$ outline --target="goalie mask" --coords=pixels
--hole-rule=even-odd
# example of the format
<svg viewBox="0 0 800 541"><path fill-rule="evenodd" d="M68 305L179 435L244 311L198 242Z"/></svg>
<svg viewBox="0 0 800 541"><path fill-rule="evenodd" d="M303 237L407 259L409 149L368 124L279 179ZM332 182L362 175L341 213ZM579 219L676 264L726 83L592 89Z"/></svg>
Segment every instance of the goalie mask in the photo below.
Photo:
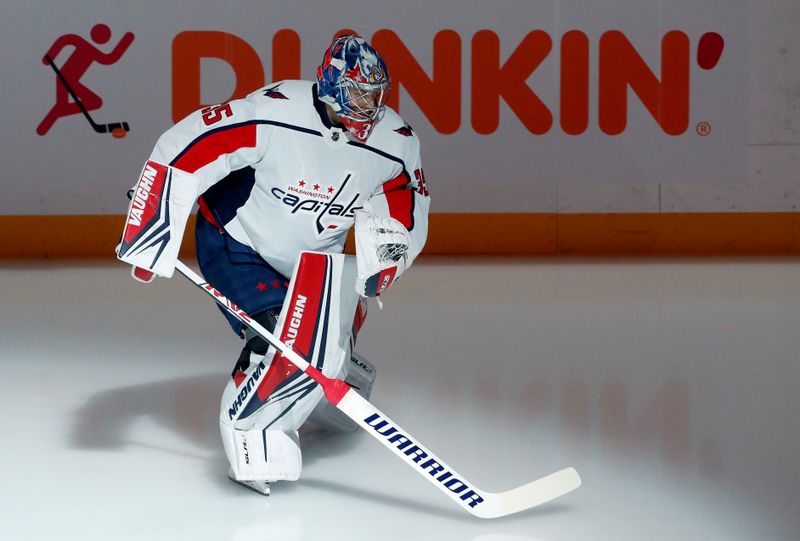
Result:
<svg viewBox="0 0 800 541"><path fill-rule="evenodd" d="M391 85L391 81L385 63L378 53L363 38L353 35L347 35L336 38L326 52L321 65L317 68L317 78L319 99L333 108L343 125L354 138L362 142L367 139L373 126L379 119L384 107Z"/></svg>

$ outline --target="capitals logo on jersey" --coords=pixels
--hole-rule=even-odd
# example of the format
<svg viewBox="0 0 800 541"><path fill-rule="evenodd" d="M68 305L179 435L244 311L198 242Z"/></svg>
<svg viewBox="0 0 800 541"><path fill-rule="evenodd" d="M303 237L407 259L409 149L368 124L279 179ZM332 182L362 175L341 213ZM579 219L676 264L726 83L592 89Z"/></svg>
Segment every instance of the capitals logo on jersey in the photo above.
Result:
<svg viewBox="0 0 800 541"><path fill-rule="evenodd" d="M352 180L352 173L348 172L345 175L341 184L338 188L330 185L324 186L316 182L300 179L296 184L290 185L283 189L276 187L272 188L271 192L274 197L291 209L289 214L316 214L315 226L318 236L327 230L336 229L353 221L356 211L362 208L358 203L361 194L346 189Z"/></svg>

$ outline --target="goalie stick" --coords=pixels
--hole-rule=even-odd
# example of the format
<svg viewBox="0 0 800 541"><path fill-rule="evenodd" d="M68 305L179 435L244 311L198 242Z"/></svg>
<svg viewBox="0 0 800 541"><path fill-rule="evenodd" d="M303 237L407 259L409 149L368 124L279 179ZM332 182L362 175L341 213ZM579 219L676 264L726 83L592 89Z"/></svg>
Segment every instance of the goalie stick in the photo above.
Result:
<svg viewBox="0 0 800 541"><path fill-rule="evenodd" d="M497 518L518 512L542 504L565 494L579 487L582 482L578 473L574 468L566 468L522 486L504 492L494 493L480 489L465 479L412 436L341 380L327 377L251 318L242 310L182 262L177 260L176 269L224 308L280 352L286 358L321 386L327 399L351 419L472 515L482 518Z"/></svg>

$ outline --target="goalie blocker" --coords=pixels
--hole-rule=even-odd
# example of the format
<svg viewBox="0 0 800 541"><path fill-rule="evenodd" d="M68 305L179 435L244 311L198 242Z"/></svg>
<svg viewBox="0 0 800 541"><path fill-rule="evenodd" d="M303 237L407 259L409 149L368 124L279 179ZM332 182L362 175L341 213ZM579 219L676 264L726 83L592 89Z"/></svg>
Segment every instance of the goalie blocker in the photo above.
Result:
<svg viewBox="0 0 800 541"><path fill-rule="evenodd" d="M173 273L183 235L190 212L199 194L200 181L195 175L152 161L147 161L132 192L121 242L117 251L117 258L132 265L134 278L147 282L152 280L156 274L170 278Z"/></svg>

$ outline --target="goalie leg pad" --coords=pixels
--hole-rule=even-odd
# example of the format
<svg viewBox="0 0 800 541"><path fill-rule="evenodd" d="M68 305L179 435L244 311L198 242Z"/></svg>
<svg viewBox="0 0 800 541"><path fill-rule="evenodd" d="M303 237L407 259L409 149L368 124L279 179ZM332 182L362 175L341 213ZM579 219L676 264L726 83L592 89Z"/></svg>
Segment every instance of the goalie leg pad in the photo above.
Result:
<svg viewBox="0 0 800 541"><path fill-rule="evenodd" d="M338 254L307 253L300 256L290 283L290 288L274 333L302 357L328 377L342 377L347 369L345 359L349 363L354 322L359 298L353 291L351 285L355 275L354 258ZM258 361L251 355L249 369L235 381L230 381L223 396L220 413L220 420L242 430L265 428L273 430L293 431L300 427L324 395L318 384L270 347L264 358Z"/></svg>

